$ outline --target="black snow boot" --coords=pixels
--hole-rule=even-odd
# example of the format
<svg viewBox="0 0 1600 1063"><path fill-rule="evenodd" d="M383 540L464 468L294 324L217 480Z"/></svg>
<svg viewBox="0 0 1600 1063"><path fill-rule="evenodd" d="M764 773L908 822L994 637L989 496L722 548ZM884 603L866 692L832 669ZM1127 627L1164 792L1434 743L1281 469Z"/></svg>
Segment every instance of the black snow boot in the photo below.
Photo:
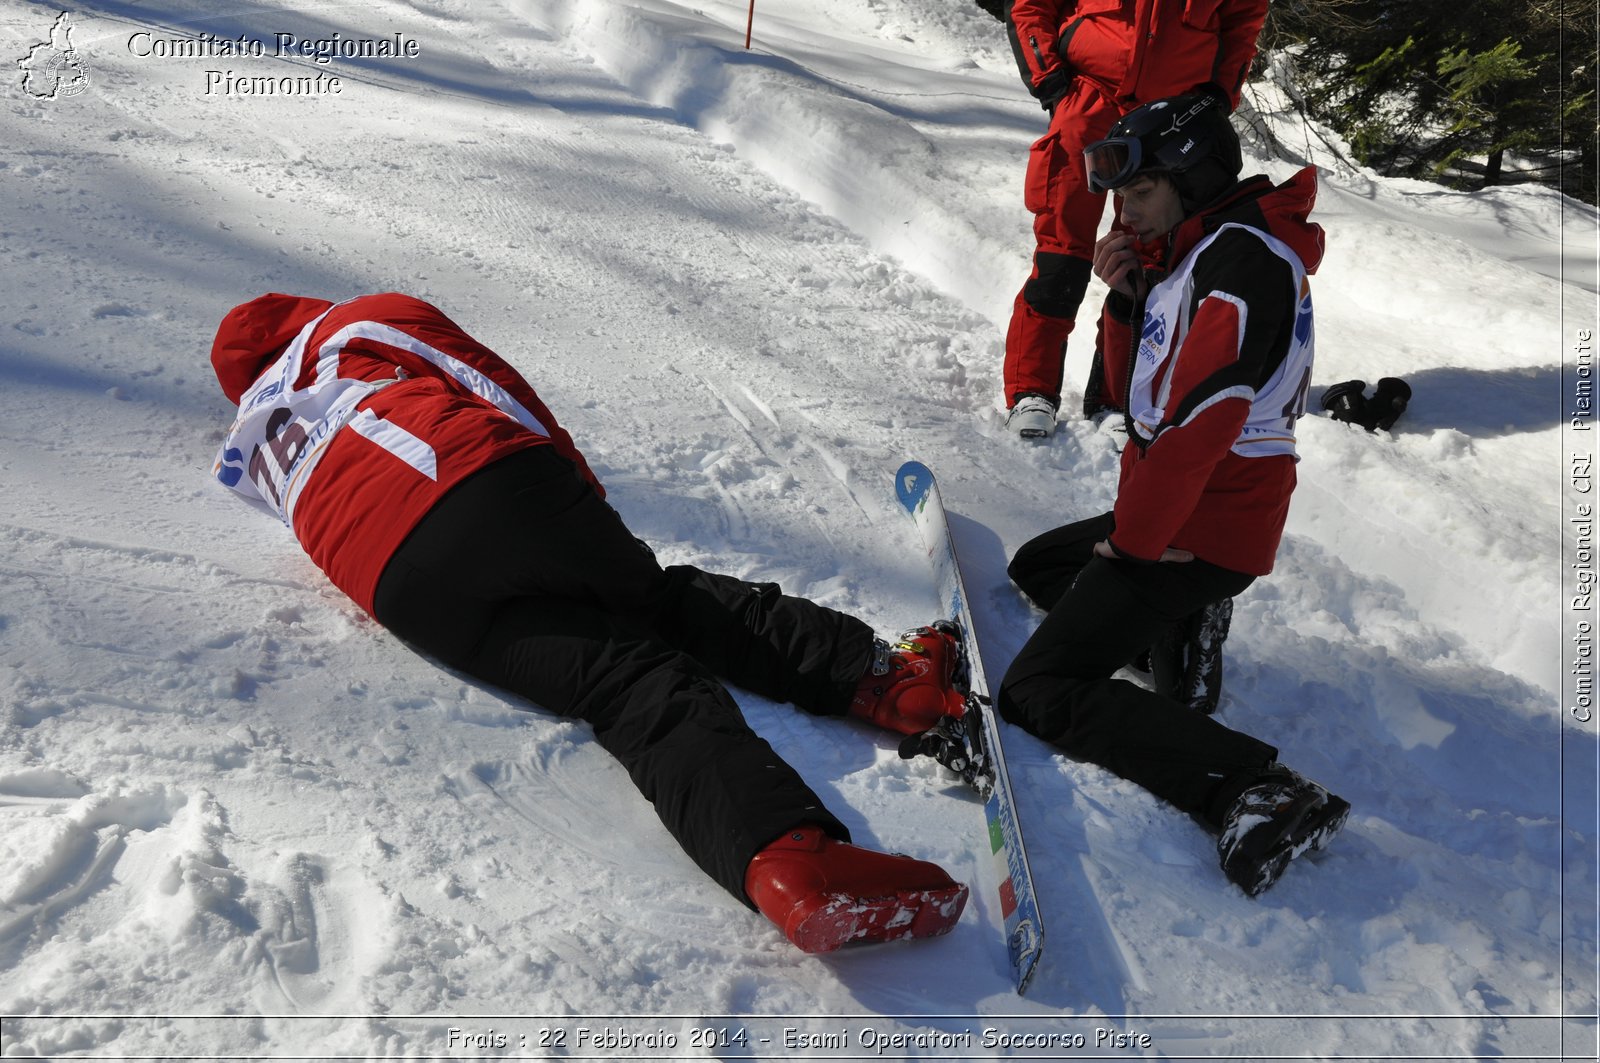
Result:
<svg viewBox="0 0 1600 1063"><path fill-rule="evenodd" d="M1216 713L1222 690L1223 664L1222 649L1230 628L1233 607L1231 599L1224 599L1201 608L1170 627L1151 647L1149 653L1149 669L1158 692L1195 710L1210 715Z"/></svg>
<svg viewBox="0 0 1600 1063"><path fill-rule="evenodd" d="M1310 850L1321 850L1344 825L1351 810L1348 802L1282 765L1275 763L1268 765L1238 792L1221 818L1218 852L1223 873L1249 896L1257 896L1278 881L1291 860Z"/></svg>

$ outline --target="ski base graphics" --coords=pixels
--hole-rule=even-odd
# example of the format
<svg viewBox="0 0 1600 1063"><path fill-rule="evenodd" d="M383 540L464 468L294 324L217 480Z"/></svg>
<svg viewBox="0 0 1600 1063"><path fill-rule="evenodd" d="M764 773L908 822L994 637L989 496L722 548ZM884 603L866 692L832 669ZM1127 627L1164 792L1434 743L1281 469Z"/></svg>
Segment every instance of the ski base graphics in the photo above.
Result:
<svg viewBox="0 0 1600 1063"><path fill-rule="evenodd" d="M936 579L942 614L951 617L960 631L968 674L967 709L965 717L946 728L949 740L962 743L964 754L958 773L983 797L991 849L994 855L1007 947L1017 993L1024 993L1043 951L1043 927L1005 762L996 715L992 709L973 619L936 479L927 466L913 460L902 465L896 475L896 497L917 525Z"/></svg>

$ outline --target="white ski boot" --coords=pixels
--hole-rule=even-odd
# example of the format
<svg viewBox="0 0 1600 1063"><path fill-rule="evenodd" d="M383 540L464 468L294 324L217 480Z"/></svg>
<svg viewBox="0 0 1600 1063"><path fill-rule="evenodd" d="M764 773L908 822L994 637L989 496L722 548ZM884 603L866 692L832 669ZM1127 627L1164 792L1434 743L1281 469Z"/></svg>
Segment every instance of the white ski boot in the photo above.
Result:
<svg viewBox="0 0 1600 1063"><path fill-rule="evenodd" d="M1042 395L1029 393L1020 396L1007 415L1006 427L1024 439L1046 439L1054 432L1057 419L1057 404Z"/></svg>

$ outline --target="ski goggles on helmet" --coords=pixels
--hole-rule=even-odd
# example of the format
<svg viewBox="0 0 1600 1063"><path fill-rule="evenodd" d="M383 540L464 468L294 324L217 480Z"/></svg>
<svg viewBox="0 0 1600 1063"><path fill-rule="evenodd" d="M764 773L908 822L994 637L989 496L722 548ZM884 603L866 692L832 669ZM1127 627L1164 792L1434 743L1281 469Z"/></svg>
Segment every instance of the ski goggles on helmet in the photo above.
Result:
<svg viewBox="0 0 1600 1063"><path fill-rule="evenodd" d="M1141 141L1136 137L1123 136L1104 139L1089 145L1084 150L1088 184L1092 191L1102 193L1119 188L1129 183L1140 171L1144 163Z"/></svg>

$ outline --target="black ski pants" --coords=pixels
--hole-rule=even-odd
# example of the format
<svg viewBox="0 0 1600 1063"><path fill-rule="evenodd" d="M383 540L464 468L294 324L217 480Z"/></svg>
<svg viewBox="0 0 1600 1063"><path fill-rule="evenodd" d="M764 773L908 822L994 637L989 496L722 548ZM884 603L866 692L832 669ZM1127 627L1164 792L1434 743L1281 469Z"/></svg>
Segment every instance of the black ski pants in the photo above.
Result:
<svg viewBox="0 0 1600 1063"><path fill-rule="evenodd" d="M1150 647L1165 628L1204 606L1240 594L1255 578L1199 560L1145 564L1095 556L1094 546L1114 531L1111 513L1049 531L1019 548L1008 570L1013 581L1048 615L1011 664L1001 685L998 705L1003 718L1079 757L1137 783L1217 830L1229 796L1244 780L1277 757L1276 749L1164 696L1112 675Z"/></svg>
<svg viewBox="0 0 1600 1063"><path fill-rule="evenodd" d="M823 715L843 715L871 657L873 634L863 622L778 590L681 565L665 569L615 512L553 447L535 446L485 467L453 489L420 521L385 568L374 599L376 619L400 638L445 663L561 715L589 721L601 746L618 759L676 839L701 868L746 904L743 877L753 855L791 827L812 822L843 841L849 833L791 767L750 727L717 676L763 696Z"/></svg>

